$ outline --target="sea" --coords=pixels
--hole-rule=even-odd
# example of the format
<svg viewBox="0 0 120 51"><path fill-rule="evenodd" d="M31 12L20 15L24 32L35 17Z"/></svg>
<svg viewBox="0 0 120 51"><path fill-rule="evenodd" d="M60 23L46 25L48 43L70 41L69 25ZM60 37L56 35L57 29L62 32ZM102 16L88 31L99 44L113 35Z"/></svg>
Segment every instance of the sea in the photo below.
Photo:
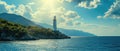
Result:
<svg viewBox="0 0 120 51"><path fill-rule="evenodd" d="M0 41L0 51L120 51L120 37L118 36L102 36L90 37L86 37L72 36L72 38L70 39L42 39L38 40L24 41Z"/></svg>

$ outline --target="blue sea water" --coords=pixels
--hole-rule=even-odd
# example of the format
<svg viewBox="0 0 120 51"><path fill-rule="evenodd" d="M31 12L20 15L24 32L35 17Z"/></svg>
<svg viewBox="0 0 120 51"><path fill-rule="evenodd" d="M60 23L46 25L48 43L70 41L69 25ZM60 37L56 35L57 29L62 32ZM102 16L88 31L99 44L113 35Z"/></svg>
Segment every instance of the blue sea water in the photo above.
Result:
<svg viewBox="0 0 120 51"><path fill-rule="evenodd" d="M43 39L32 41L0 41L0 51L120 51L120 37L116 36L110 37L109 35L108 37L106 36L102 37L73 37L70 39Z"/></svg>

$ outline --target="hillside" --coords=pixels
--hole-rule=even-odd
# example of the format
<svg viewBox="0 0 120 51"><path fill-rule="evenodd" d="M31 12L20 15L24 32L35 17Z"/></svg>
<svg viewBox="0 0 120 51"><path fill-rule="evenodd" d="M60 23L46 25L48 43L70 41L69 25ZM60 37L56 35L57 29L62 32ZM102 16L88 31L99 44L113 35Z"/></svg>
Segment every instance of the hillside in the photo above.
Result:
<svg viewBox="0 0 120 51"><path fill-rule="evenodd" d="M39 25L38 25L31 21L27 19L22 16L14 14L2 13L1 15L0 13L0 18L4 19L11 22L18 23L25 26L36 26L43 27Z"/></svg>
<svg viewBox="0 0 120 51"><path fill-rule="evenodd" d="M2 18L11 22L17 23L27 26L25 25L29 26L34 25L39 27L43 27L52 29L53 27L50 25L43 23L37 23L37 24L27 19L22 16L13 14L3 13L1 15L0 13L0 18ZM72 30L68 29L58 28L61 32L69 36L95 36L95 35L90 33L78 30ZM51 19L51 21L52 21L52 20Z"/></svg>
<svg viewBox="0 0 120 51"><path fill-rule="evenodd" d="M56 32L50 29L42 28L34 26L25 26L18 24L13 23L0 18L0 39L1 41L4 40L2 41L7 40L30 40L43 39L58 39L71 38L67 36L58 31L56 31Z"/></svg>

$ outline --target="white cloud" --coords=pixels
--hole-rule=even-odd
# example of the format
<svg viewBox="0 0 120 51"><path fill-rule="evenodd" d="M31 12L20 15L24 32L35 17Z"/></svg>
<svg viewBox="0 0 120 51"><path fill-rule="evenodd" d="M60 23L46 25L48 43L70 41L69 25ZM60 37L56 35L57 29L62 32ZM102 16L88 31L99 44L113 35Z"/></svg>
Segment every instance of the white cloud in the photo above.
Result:
<svg viewBox="0 0 120 51"><path fill-rule="evenodd" d="M35 4L33 3L27 3L26 5L22 4L18 5L18 7L16 6L12 7L10 7L14 5L10 5L3 1L1 3L0 1L0 6L1 4L4 5L0 7L3 7L1 8L7 11L4 11L8 13L10 9L12 14L13 12L15 14L24 16L26 18L27 16L28 20L30 17L32 20L33 21L43 23L52 24L53 16L57 16L57 21L59 22L57 22L59 27L63 27L61 26L65 25L65 27L73 25L74 27L74 25L78 25L79 23L79 21L74 21L81 18L80 17L77 13L77 12L70 10L68 10L63 7L61 7L51 10L49 8L47 9L43 7L37 7L40 9L37 9L37 10L33 12L32 8L30 7ZM61 24L63 25L60 25Z"/></svg>
<svg viewBox="0 0 120 51"><path fill-rule="evenodd" d="M101 16L97 16L98 19L101 19L103 17Z"/></svg>
<svg viewBox="0 0 120 51"><path fill-rule="evenodd" d="M78 22L74 23L77 19L80 19L80 17L77 13L77 12L71 10L67 10L63 7L58 7L60 8L56 8L55 10L49 10L42 8L38 9L33 15L33 19L34 21L43 23L52 24L53 16L56 16L57 18L57 22L58 20L57 24L58 22L59 26L63 26L63 25L60 24L64 24L64 26L72 26L70 25L78 24L76 23ZM47 20L46 21L46 19L47 19Z"/></svg>
<svg viewBox="0 0 120 51"><path fill-rule="evenodd" d="M16 10L15 8L15 13L20 15L23 16L26 11L26 7L22 4L21 5L20 4Z"/></svg>
<svg viewBox="0 0 120 51"><path fill-rule="evenodd" d="M34 5L35 3L34 2L30 2L30 3L27 4L29 5Z"/></svg>
<svg viewBox="0 0 120 51"><path fill-rule="evenodd" d="M63 0L56 0L60 3L63 3L65 1Z"/></svg>
<svg viewBox="0 0 120 51"><path fill-rule="evenodd" d="M60 3L69 2L69 3L73 1L74 0L56 0Z"/></svg>
<svg viewBox="0 0 120 51"><path fill-rule="evenodd" d="M78 16L77 12L71 10L67 10L64 8L60 8L62 9L57 11L60 11L56 14L59 16L60 16L61 22L60 24L63 24L67 26L71 26L75 25L75 21L78 19L81 19L79 15ZM64 20L64 21L63 22L63 20ZM77 24L77 23L76 22L76 24Z"/></svg>
<svg viewBox="0 0 120 51"><path fill-rule="evenodd" d="M19 4L17 8L14 4L10 5L8 4L4 1L0 0L0 5L1 9L0 7L1 11L0 13L5 13L3 12L8 13L12 13L16 14L21 15L23 16L27 9L25 8L29 7L29 6L21 4L20 6ZM29 5L32 5L32 3L29 3Z"/></svg>
<svg viewBox="0 0 120 51"><path fill-rule="evenodd" d="M2 0L0 0L0 13L11 13L23 16L26 18L30 19L31 17L32 11L33 13L31 6L34 5L34 2L28 3L25 5L22 4L18 5L18 7L13 4L11 4L11 5Z"/></svg>
<svg viewBox="0 0 120 51"><path fill-rule="evenodd" d="M120 19L120 1L119 0L115 0L117 1L112 4L114 5L111 5L110 9L106 12L105 13L104 18L109 18L107 17L114 19Z"/></svg>
<svg viewBox="0 0 120 51"><path fill-rule="evenodd" d="M108 11L105 12L103 16L97 16L98 20L100 18L105 18L103 19L107 18L116 19L120 19L120 10L119 12L120 8L120 1L118 0L116 0L111 6L108 10Z"/></svg>
<svg viewBox="0 0 120 51"><path fill-rule="evenodd" d="M68 2L72 2L72 0L64 0Z"/></svg>
<svg viewBox="0 0 120 51"><path fill-rule="evenodd" d="M0 8L2 10L0 13L3 13L3 12L14 13L12 12L12 9L14 9L16 6L12 4L12 5L7 4L5 1L0 0ZM2 12L2 11L4 11Z"/></svg>
<svg viewBox="0 0 120 51"><path fill-rule="evenodd" d="M78 5L78 7L82 7L90 9L97 8L98 6L99 4L100 6L100 0L85 0L81 1Z"/></svg>
<svg viewBox="0 0 120 51"><path fill-rule="evenodd" d="M51 24L52 22L52 18L50 18L50 12L45 9L39 8L41 9L39 9L32 14L32 20L36 22L43 23ZM50 22L50 20L51 20L51 21Z"/></svg>
<svg viewBox="0 0 120 51"><path fill-rule="evenodd" d="M79 15L74 11L67 11L65 15L66 17L71 18L79 18Z"/></svg>
<svg viewBox="0 0 120 51"><path fill-rule="evenodd" d="M26 6L26 11L23 16L31 20L33 11L31 7L30 6Z"/></svg>
<svg viewBox="0 0 120 51"><path fill-rule="evenodd" d="M79 15L78 16L77 12L69 10L70 11L66 11L66 14L65 12L63 19L64 17L65 21L64 23L66 23L66 26L74 26L79 24L78 20L76 19L81 19Z"/></svg>
<svg viewBox="0 0 120 51"><path fill-rule="evenodd" d="M81 22L80 21L76 21L72 24L74 24L74 26L79 25L81 25Z"/></svg>
<svg viewBox="0 0 120 51"><path fill-rule="evenodd" d="M32 2L33 3L29 3L25 5L22 4L17 7L16 8L14 11L15 14L23 16L26 18L31 19L32 17L33 10L32 10L31 6L35 4Z"/></svg>

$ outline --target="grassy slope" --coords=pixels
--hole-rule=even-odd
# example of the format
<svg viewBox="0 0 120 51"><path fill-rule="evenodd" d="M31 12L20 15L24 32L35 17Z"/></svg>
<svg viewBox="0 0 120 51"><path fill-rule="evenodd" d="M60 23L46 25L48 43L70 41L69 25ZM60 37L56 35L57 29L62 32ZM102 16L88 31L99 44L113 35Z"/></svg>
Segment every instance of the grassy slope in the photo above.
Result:
<svg viewBox="0 0 120 51"><path fill-rule="evenodd" d="M5 21L7 20L0 19L0 39L3 40L1 39L15 40L26 40L30 39L28 40L35 39L56 39L61 38L59 39L63 38L67 38L69 37L65 35L60 32L59 31L55 32L53 30L45 28L42 28L34 26L25 26L18 24L16 24L11 22Z"/></svg>

